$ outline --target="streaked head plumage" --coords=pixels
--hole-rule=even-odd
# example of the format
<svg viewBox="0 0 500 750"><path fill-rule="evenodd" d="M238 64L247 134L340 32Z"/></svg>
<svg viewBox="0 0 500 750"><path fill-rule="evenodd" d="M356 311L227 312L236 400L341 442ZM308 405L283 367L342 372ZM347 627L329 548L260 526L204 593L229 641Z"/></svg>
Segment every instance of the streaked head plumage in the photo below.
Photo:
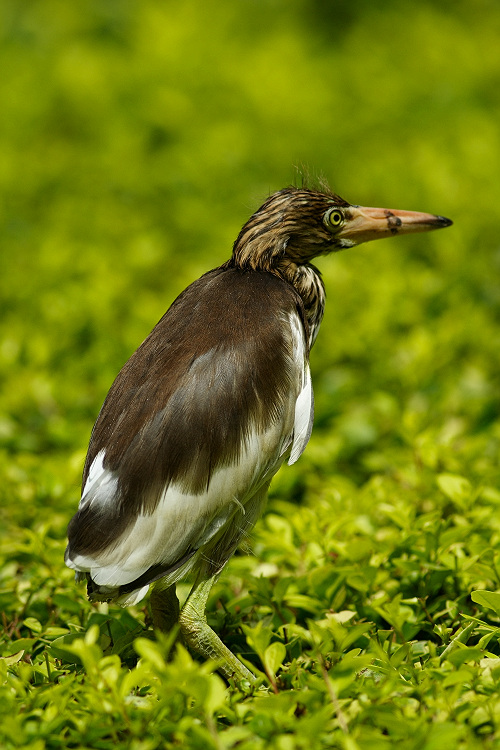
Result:
<svg viewBox="0 0 500 750"><path fill-rule="evenodd" d="M270 269L284 259L300 264L307 263L315 257L330 252L336 248L335 244L336 226L327 224L331 210L349 208L349 203L335 194L317 191L304 188L287 187L272 194L244 225L234 245L233 256L237 264L243 267Z"/></svg>

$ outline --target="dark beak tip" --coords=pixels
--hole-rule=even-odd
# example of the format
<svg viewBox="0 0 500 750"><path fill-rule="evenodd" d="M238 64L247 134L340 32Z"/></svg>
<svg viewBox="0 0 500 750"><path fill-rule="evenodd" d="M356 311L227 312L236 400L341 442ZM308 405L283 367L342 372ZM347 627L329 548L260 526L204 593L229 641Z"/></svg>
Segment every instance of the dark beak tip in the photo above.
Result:
<svg viewBox="0 0 500 750"><path fill-rule="evenodd" d="M445 217L441 216L436 216L436 222L439 228L442 228L450 226L453 224L453 221Z"/></svg>

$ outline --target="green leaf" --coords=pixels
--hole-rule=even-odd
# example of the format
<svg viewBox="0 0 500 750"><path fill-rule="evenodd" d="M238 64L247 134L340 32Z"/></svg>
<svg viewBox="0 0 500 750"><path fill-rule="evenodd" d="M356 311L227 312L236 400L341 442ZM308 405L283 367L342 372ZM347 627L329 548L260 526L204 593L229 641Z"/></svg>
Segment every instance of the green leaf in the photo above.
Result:
<svg viewBox="0 0 500 750"><path fill-rule="evenodd" d="M443 473L438 475L437 480L438 486L445 495L454 502L461 505L470 498L472 490L471 484L465 477L453 474Z"/></svg>
<svg viewBox="0 0 500 750"><path fill-rule="evenodd" d="M41 634L43 629L42 625L37 619L32 617L28 617L23 621L23 625L24 625L35 634Z"/></svg>
<svg viewBox="0 0 500 750"><path fill-rule="evenodd" d="M471 599L478 604L494 611L500 617L500 593L484 590L476 590L471 592Z"/></svg>
<svg viewBox="0 0 500 750"><path fill-rule="evenodd" d="M165 667L164 655L162 650L158 643L147 638L135 638L134 647L139 656L153 664L157 667Z"/></svg>
<svg viewBox="0 0 500 750"><path fill-rule="evenodd" d="M2 648L3 654L11 655L20 651L23 650L30 652L33 648L36 643L39 642L37 638L22 638L20 639L14 640L6 643Z"/></svg>
<svg viewBox="0 0 500 750"><path fill-rule="evenodd" d="M274 642L268 646L265 650L263 658L263 662L267 672L274 675L282 665L286 657L286 647L280 642Z"/></svg>
<svg viewBox="0 0 500 750"><path fill-rule="evenodd" d="M265 651L270 641L274 634L272 628L265 624L263 620L259 620L254 627L243 625L242 627L249 645L259 656L262 660Z"/></svg>
<svg viewBox="0 0 500 750"><path fill-rule="evenodd" d="M484 654L482 650L477 648L464 646L465 647L459 647L450 653L447 658L456 668L460 668L465 662L479 662Z"/></svg>
<svg viewBox="0 0 500 750"><path fill-rule="evenodd" d="M213 714L216 710L223 708L226 702L226 687L221 677L216 674L208 675L209 683L209 688L208 693L205 699L205 709L209 715Z"/></svg>
<svg viewBox="0 0 500 750"><path fill-rule="evenodd" d="M45 639L56 638L60 637L69 633L68 629L63 627L56 627L54 626L46 628L43 634Z"/></svg>
<svg viewBox="0 0 500 750"><path fill-rule="evenodd" d="M5 664L9 666L18 663L23 657L26 651L22 650L18 652L9 656L0 657L0 660Z"/></svg>
<svg viewBox="0 0 500 750"><path fill-rule="evenodd" d="M82 634L78 632L70 633L57 638L50 644L49 649L52 654L57 658L67 663L81 665L82 663L80 656L72 649L73 643L79 639L82 639Z"/></svg>
<svg viewBox="0 0 500 750"><path fill-rule="evenodd" d="M322 611L322 605L320 601L307 595L299 594L289 594L285 599L287 606L294 608L299 608L310 613L317 614Z"/></svg>

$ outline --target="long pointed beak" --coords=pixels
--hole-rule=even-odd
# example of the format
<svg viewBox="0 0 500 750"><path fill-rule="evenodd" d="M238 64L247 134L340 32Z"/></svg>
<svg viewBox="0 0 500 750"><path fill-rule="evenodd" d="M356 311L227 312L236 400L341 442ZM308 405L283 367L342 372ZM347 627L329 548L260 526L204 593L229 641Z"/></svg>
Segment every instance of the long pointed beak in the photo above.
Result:
<svg viewBox="0 0 500 750"><path fill-rule="evenodd" d="M449 226L453 223L450 219L440 216L426 213L402 210L356 206L351 206L346 213L346 221L342 229L338 232L337 237L345 241L346 246L351 244L355 245L368 241L394 235L429 231Z"/></svg>

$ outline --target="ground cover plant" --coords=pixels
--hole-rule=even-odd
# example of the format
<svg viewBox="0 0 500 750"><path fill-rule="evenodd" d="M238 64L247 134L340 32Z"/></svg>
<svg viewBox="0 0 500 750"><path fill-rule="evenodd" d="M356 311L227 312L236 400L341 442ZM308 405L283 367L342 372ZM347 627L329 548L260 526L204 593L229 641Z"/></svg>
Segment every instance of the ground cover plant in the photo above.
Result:
<svg viewBox="0 0 500 750"><path fill-rule="evenodd" d="M499 140L500 10L491 2L366 3L264 2L173 3L35 0L25 4L7 0L1 6L0 237L0 748L230 748L461 749L500 747L500 429ZM84 455L93 421L116 372L175 297L194 277L226 260L241 225L269 192L300 178L293 166L303 162L326 175L335 189L355 203L440 212L456 221L448 231L359 248L319 261L328 293L326 316L311 359L316 399L315 429L301 461L276 475L267 511L210 594L209 621L226 643L263 677L256 691L222 681L212 663L201 663L167 637L154 639L146 604L126 610L89 603L63 563L66 526L77 504Z"/></svg>

